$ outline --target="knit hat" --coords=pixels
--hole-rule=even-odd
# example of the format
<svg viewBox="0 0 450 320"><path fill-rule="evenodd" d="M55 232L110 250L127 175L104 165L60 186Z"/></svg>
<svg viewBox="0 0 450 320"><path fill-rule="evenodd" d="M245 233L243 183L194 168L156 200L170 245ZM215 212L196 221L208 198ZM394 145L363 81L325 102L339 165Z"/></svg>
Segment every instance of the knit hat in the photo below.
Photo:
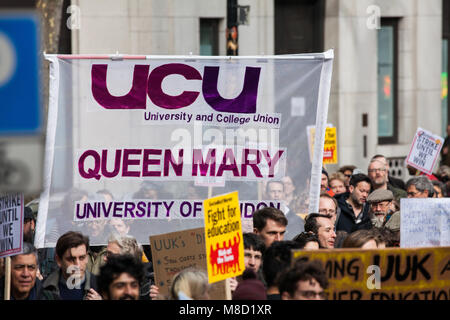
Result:
<svg viewBox="0 0 450 320"><path fill-rule="evenodd" d="M232 297L232 300L267 300L266 290L263 284L257 277L255 273L250 269L246 269L242 276L243 280L239 283Z"/></svg>

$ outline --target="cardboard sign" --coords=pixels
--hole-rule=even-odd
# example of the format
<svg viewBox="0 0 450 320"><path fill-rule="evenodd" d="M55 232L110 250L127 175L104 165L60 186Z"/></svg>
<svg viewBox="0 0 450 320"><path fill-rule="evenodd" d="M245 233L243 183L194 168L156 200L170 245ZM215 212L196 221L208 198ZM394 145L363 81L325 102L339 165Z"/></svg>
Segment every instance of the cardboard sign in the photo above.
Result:
<svg viewBox="0 0 450 320"><path fill-rule="evenodd" d="M24 203L23 194L2 194L0 197L0 257L6 257L22 253L23 247L23 230L24 208Z"/></svg>
<svg viewBox="0 0 450 320"><path fill-rule="evenodd" d="M450 198L428 198L424 199L401 199L401 213L400 236L400 246L405 248L410 247L425 247L450 246Z"/></svg>
<svg viewBox="0 0 450 320"><path fill-rule="evenodd" d="M433 169L442 147L444 139L441 137L423 129L418 128L412 143L410 151L406 159L406 163L411 166L419 170L428 174L432 174Z"/></svg>
<svg viewBox="0 0 450 320"><path fill-rule="evenodd" d="M204 210L205 232L205 238L207 254L207 265L210 284L212 283L242 274L245 268L244 263L244 251L242 229L238 196L238 192L231 193L215 197L205 200L203 206Z"/></svg>
<svg viewBox="0 0 450 320"><path fill-rule="evenodd" d="M154 236L150 236L150 240L152 255L152 260L154 265L155 283L159 288L159 292L163 295L168 295L173 277L179 272L189 267L201 269L207 272L206 259L206 252L204 230L203 228L198 228ZM226 286L224 281L213 284L210 293L211 299L218 300L225 300L229 298L226 291Z"/></svg>
<svg viewBox="0 0 450 320"><path fill-rule="evenodd" d="M325 132L324 146L323 157L323 164L338 164L337 151L337 131L335 126L334 128L331 124L327 124ZM315 133L315 126L308 126L307 130L308 130L309 151L310 155L311 163L313 158L314 141Z"/></svg>
<svg viewBox="0 0 450 320"><path fill-rule="evenodd" d="M307 251L292 250L294 264L296 259L304 258L322 261L329 281L328 300L450 300L450 247L438 247L436 248L419 248L409 249L393 248L373 250L349 249L342 249Z"/></svg>

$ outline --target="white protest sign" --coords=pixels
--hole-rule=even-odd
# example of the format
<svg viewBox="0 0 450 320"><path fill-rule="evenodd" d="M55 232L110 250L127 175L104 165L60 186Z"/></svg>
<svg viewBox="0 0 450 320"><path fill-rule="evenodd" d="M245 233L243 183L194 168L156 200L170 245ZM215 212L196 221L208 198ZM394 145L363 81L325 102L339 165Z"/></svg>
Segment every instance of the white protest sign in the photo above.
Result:
<svg viewBox="0 0 450 320"><path fill-rule="evenodd" d="M425 199L401 199L401 213L400 236L400 246L404 248L411 247L425 247L446 246L450 246L450 198L427 198Z"/></svg>
<svg viewBox="0 0 450 320"><path fill-rule="evenodd" d="M7 194L9 195L2 194L0 197L0 257L6 257L22 253L23 235L23 219L24 217L23 194Z"/></svg>
<svg viewBox="0 0 450 320"><path fill-rule="evenodd" d="M432 174L433 169L442 147L444 139L441 137L432 133L421 128L418 128L412 143L410 151L406 159L406 163L411 166L419 170L428 174Z"/></svg>

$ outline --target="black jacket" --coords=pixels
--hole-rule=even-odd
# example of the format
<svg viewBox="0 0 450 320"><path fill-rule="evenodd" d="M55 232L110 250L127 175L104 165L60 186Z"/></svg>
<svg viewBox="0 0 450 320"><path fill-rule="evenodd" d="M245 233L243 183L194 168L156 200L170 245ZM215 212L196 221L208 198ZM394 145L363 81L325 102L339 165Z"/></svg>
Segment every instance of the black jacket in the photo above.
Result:
<svg viewBox="0 0 450 320"><path fill-rule="evenodd" d="M369 215L369 205L366 203L363 207L361 214L361 221L357 224L353 209L346 201L349 197L351 193L347 192L345 193L334 195L337 201L341 212L336 225L336 231L346 231L348 234L361 229L372 229L372 224Z"/></svg>

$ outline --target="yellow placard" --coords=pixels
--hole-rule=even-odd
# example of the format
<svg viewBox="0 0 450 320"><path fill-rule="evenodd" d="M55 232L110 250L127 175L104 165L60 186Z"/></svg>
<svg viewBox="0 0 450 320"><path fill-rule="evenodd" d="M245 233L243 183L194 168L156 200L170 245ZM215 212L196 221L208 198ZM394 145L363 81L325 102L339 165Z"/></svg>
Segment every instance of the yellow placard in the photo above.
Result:
<svg viewBox="0 0 450 320"><path fill-rule="evenodd" d="M450 247L425 247L423 248L390 248L374 250L352 249L342 249L307 251L299 250L292 251L293 263L299 259L318 260L322 261L329 283L328 291L330 300L450 300Z"/></svg>
<svg viewBox="0 0 450 320"><path fill-rule="evenodd" d="M324 146L323 157L323 164L338 164L337 151L337 134L336 127L327 126L325 132ZM308 135L309 143L310 157L312 162L313 157L314 143L315 132L315 128L316 127L312 126L307 129L309 130Z"/></svg>
<svg viewBox="0 0 450 320"><path fill-rule="evenodd" d="M244 251L242 230L240 210L238 196L238 191L227 194L207 199L203 201L205 228L205 238L207 257L207 267L210 284L212 283L242 274L245 268L244 263Z"/></svg>

